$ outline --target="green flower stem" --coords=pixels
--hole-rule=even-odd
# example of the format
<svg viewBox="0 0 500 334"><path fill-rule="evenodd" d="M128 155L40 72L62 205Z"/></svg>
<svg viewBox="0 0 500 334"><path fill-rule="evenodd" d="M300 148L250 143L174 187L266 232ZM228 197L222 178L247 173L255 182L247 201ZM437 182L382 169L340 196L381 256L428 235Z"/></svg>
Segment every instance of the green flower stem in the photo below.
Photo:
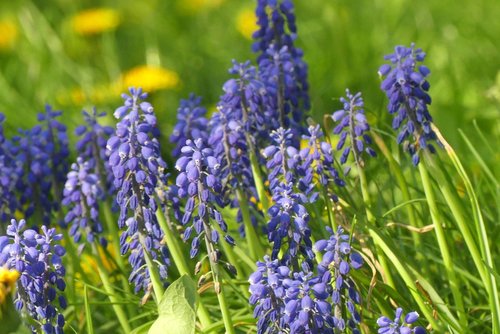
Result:
<svg viewBox="0 0 500 334"><path fill-rule="evenodd" d="M270 207L265 188L260 169L260 166L256 154L252 151L250 151L250 157L251 167L254 178L255 184L259 198L259 200L262 205L262 210L266 215Z"/></svg>
<svg viewBox="0 0 500 334"><path fill-rule="evenodd" d="M160 208L156 212L156 216L158 220L159 224L162 229L164 233L164 237L167 244L168 249L173 261L179 272L180 276L186 275L190 277L192 276L192 272L189 267L178 242L176 238L171 230L168 226L165 216ZM197 310L197 315L203 328L210 326L212 322L209 314L203 303L199 303Z"/></svg>
<svg viewBox="0 0 500 334"><path fill-rule="evenodd" d="M443 221L439 210L436 203L436 199L433 191L431 181L428 172L423 163L419 163L418 167L430 211L432 220L443 262L449 281L453 296L454 299L457 306L458 315L462 327L467 329L467 322L462 295L460 291L459 282L453 267L453 263L446 240L445 232L442 225Z"/></svg>
<svg viewBox="0 0 500 334"><path fill-rule="evenodd" d="M116 255L116 262L119 268L122 272L126 272L125 269L125 264L122 256L120 256L121 252L120 248L119 233L118 225L115 219L111 210L111 207L108 201L102 201L102 211L104 215L105 220L110 236L111 240L110 241Z"/></svg>
<svg viewBox="0 0 500 334"><path fill-rule="evenodd" d="M213 277L214 287L217 297L222 315L223 320L225 329L227 334L235 334L233 325L231 315L228 308L225 297L223 284L221 284L220 274L220 264L216 262L213 255L216 253L212 243L205 234L205 242L211 269ZM204 227L207 228L208 224ZM204 224L207 224L205 221Z"/></svg>
<svg viewBox="0 0 500 334"><path fill-rule="evenodd" d="M328 217L331 228L332 226L333 231L335 231L337 230L337 226L334 213L333 210L329 196L328 197L327 192L325 189L323 192L323 196L325 200L326 207L328 212ZM321 222L322 222L321 218L320 221Z"/></svg>
<svg viewBox="0 0 500 334"><path fill-rule="evenodd" d="M223 241L220 244L224 250L224 254L227 256L228 262L234 266L236 270L236 278L239 280L248 280L248 274L244 273L237 256L232 246ZM242 286L241 289L242 294L247 298L250 296L249 292L246 288ZM223 233L219 226L215 223L215 227L221 236ZM251 267L253 269L255 265Z"/></svg>
<svg viewBox="0 0 500 334"><path fill-rule="evenodd" d="M167 244L168 249L171 256L179 272L180 276L185 275L191 276L192 270L190 270L186 260L184 257L180 246L168 225L164 215L161 209L157 209L156 216L160 226L164 233L164 238Z"/></svg>
<svg viewBox="0 0 500 334"><path fill-rule="evenodd" d="M261 258L264 254L262 246L252 223L249 209L247 201L240 188L237 188L236 191L237 199L240 207L244 225L245 229L245 232L251 258L256 261L256 260Z"/></svg>
<svg viewBox="0 0 500 334"><path fill-rule="evenodd" d="M123 290L128 293L130 292L130 285L126 277L126 265L124 261L124 258L121 254L119 237L120 233L117 222L114 218L109 202L106 199L102 204L101 208L104 215L105 221L110 238L110 242L112 245L115 254L116 255L112 257L113 261L121 273L120 277ZM132 312L131 307L128 307L128 311Z"/></svg>
<svg viewBox="0 0 500 334"><path fill-rule="evenodd" d="M160 277L154 262L146 248L144 240L140 240L141 245L143 249L144 256L151 280L155 297L156 297L156 302L158 306L162 298L164 291L163 285ZM142 239L142 236L139 237Z"/></svg>
<svg viewBox="0 0 500 334"><path fill-rule="evenodd" d="M233 325L232 318L227 305L224 293L223 292L223 288L221 287L220 293L216 293L221 311L225 329L226 330L226 334L235 334L234 326ZM217 263L216 266L218 266Z"/></svg>
<svg viewBox="0 0 500 334"><path fill-rule="evenodd" d="M365 209L368 221L372 226L376 226L376 219L371 210L372 206L368 188L368 184L366 176L363 169L358 162L356 164L360 180L360 183L363 199L365 203ZM395 284L386 259L385 255L379 253L378 259L384 272L383 276L386 284L395 289ZM377 249L380 250L380 248L375 238L374 237L374 242ZM370 234L373 239L372 231L370 228Z"/></svg>
<svg viewBox="0 0 500 334"><path fill-rule="evenodd" d="M106 292L111 303L113 309L124 332L125 333L130 333L131 329L129 324L127 320L128 318L116 297L112 284L111 284L107 273L102 262L102 260L99 254L97 246L94 243L93 248L93 253L97 260L98 273L100 277L103 284L104 289Z"/></svg>

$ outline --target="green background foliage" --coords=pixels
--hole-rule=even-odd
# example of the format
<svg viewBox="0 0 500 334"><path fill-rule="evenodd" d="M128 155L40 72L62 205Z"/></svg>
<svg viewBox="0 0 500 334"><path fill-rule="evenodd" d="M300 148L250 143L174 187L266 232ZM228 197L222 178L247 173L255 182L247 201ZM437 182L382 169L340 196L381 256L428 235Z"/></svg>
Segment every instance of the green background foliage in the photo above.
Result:
<svg viewBox="0 0 500 334"><path fill-rule="evenodd" d="M157 64L176 72L182 82L175 89L158 91L152 96L164 130L170 131L179 99L193 92L203 96L206 105L213 108L221 92L221 86L228 77L227 70L232 59L242 61L255 58L250 49L251 42L237 31L238 14L243 10L252 10L254 1L217 0L73 1L49 1L45 2L20 0L0 3L0 17L15 22L18 32L16 40L9 49L0 51L0 110L7 114L9 131L14 132L18 126L28 127L35 123L35 112L48 103L65 110L72 126L80 122L80 109L95 106L109 112L121 101L116 93L103 98L61 103L73 88L106 93L105 87L126 70L141 64ZM496 40L500 33L500 7L496 0L466 1L406 1L402 0L356 1L341 0L337 1L296 1L299 34L298 43L303 49L310 68L311 97L313 104L313 116L317 121L340 106L335 98L343 94L346 87L363 92L368 111L377 126L386 127L388 118L383 111L385 107L376 72L384 54L390 53L394 45L415 43L428 53L427 64L432 71L430 79L433 102L431 111L437 123L454 145L463 146L456 129L460 127L468 129L472 120L476 119L485 133L499 135L500 47ZM120 24L116 30L92 36L80 36L71 29L71 17L82 10L95 7L113 7L120 16Z"/></svg>

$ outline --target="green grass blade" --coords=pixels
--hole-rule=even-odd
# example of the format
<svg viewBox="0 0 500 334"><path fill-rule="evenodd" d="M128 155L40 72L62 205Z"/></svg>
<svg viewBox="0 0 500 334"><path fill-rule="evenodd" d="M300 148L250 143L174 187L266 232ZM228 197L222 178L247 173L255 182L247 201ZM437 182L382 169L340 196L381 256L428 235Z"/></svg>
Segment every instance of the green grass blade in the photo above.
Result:
<svg viewBox="0 0 500 334"><path fill-rule="evenodd" d="M84 296L83 294L84 300L85 315L86 321L87 333L90 334L94 334L91 312L90 306L88 300L87 286L85 283L84 288Z"/></svg>
<svg viewBox="0 0 500 334"><path fill-rule="evenodd" d="M495 177L480 155L474 147L463 131L460 128L458 131L467 145L469 149L474 156L477 162L479 163L485 174L492 183L497 187L499 186L498 180Z"/></svg>
<svg viewBox="0 0 500 334"><path fill-rule="evenodd" d="M439 332L443 329L441 323L439 323L435 320L431 310L424 299L419 292L415 282L415 278L410 272L410 270L403 260L399 252L392 250L395 248L390 246L392 242L373 227L369 226L371 236L392 263L395 268L405 283L415 301L419 307L421 312L434 329ZM460 326L456 329L459 330Z"/></svg>
<svg viewBox="0 0 500 334"><path fill-rule="evenodd" d="M473 214L474 223L478 232L478 239L485 267L490 267L494 272L495 270L494 263L493 263L489 246L488 235L486 226L482 216L481 209L471 182L460 160L451 146L447 142L438 129L433 125L433 129L436 133L440 142L444 145L446 152L456 169L465 185L467 194L469 198ZM495 334L500 333L500 298L495 276L489 272L485 272L484 279L486 288L488 292L491 311L493 332Z"/></svg>

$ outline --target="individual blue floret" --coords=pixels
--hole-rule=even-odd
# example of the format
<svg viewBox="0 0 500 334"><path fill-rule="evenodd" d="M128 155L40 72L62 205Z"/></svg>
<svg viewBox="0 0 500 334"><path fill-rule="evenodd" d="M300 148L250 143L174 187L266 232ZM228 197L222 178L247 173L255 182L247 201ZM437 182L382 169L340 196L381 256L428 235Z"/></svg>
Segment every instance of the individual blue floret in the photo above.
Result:
<svg viewBox="0 0 500 334"><path fill-rule="evenodd" d="M417 321L419 317L418 313L414 311L409 313L404 316L404 320L401 322L401 318L403 315L403 308L397 308L395 312L395 316L394 320L390 319L385 316L381 316L377 321L377 325L379 326L378 333L381 334L425 334L426 330L422 327L419 326L413 327L413 324Z"/></svg>

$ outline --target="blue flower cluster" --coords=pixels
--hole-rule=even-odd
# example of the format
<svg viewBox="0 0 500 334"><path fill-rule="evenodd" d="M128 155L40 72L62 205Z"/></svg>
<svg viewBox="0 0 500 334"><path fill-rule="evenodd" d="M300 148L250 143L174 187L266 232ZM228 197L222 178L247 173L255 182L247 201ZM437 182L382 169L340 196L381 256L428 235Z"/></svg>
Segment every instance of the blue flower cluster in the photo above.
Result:
<svg viewBox="0 0 500 334"><path fill-rule="evenodd" d="M226 188L224 192L226 200L230 202L231 207L238 208L237 219L238 223L242 222L242 214L237 193L244 194L245 200L252 197L257 198L258 196L254 185L254 181L249 154L249 148L247 144L246 135L243 124L237 120L228 120L228 118L234 116L230 108L219 107L219 112L215 113L211 119L212 130L210 135L208 144L213 148L213 154L220 163L218 176L222 183ZM245 236L244 225L240 223L240 235ZM256 218L253 214L251 218L254 225L256 225ZM254 207L254 203L250 202L249 205Z"/></svg>
<svg viewBox="0 0 500 334"><path fill-rule="evenodd" d="M294 272L287 266L280 266L277 260L271 260L267 255L262 262L257 262L257 271L252 274L249 279L250 285L250 304L255 305L254 317L258 319L257 326L257 334L270 333L333 333L334 323L331 313L331 307L328 301L327 278L313 277L312 273Z"/></svg>
<svg viewBox="0 0 500 334"><path fill-rule="evenodd" d="M395 130L400 130L396 140L400 144L406 141L405 148L412 157L413 164L417 166L420 160L419 155L419 150L427 148L430 152L434 152L435 148L428 142L437 141L435 132L431 129L432 118L427 108L431 103L431 99L428 93L430 85L426 78L430 74L430 70L424 65L419 65L425 58L425 53L412 43L410 47L400 46L395 47L395 52L384 57L392 65L386 64L382 65L379 70L379 75L384 78L380 88L386 93L389 100L388 109L389 113L395 114L392 125Z"/></svg>
<svg viewBox="0 0 500 334"><path fill-rule="evenodd" d="M16 197L14 192L17 179L17 175L14 173L14 169L7 155L0 155L0 222L5 223L13 216L15 211L18 206ZM0 232L3 232L3 225L0 224Z"/></svg>
<svg viewBox="0 0 500 334"><path fill-rule="evenodd" d="M4 133L3 124L5 120L4 114L0 113L0 223L3 223L9 222L18 206L17 199L15 193L15 189L17 181L16 162L12 157L10 153L10 142L5 138ZM0 232L4 231L3 225L0 224Z"/></svg>
<svg viewBox="0 0 500 334"><path fill-rule="evenodd" d="M107 141L114 132L113 127L108 126L104 126L99 123L99 119L106 116L105 112L98 113L94 107L91 113L84 111L82 112L86 125L81 125L76 128L75 133L79 138L76 144L76 150L80 158L89 165L89 167L99 178L102 182L101 186L105 195L110 195L114 194L113 180L114 180L111 168L108 163L109 154L106 148Z"/></svg>
<svg viewBox="0 0 500 334"><path fill-rule="evenodd" d="M376 155L375 151L370 147L372 140L368 133L370 128L364 113L364 103L360 93L353 95L346 88L346 97L341 97L340 100L343 104L343 109L334 112L331 116L334 122L338 122L333 131L334 134L341 134L336 148L338 151L343 150L340 160L340 164L345 164L351 152L357 164L363 164L362 153L365 152L374 158ZM350 168L346 166L345 175L349 172Z"/></svg>
<svg viewBox="0 0 500 334"><path fill-rule="evenodd" d="M309 87L307 76L308 72L307 64L302 59L303 51L295 47L294 42L297 36L297 30L295 22L294 4L289 0L258 0L256 9L257 23L259 27L253 36L255 40L253 47L253 51L258 53L258 62L262 80L266 83L266 87L272 94L276 108L278 118L282 127L288 127L290 121L290 126L298 131L303 132L300 123L303 118L303 113L311 108L308 91ZM291 113L292 117L289 121L287 117Z"/></svg>
<svg viewBox="0 0 500 334"><path fill-rule="evenodd" d="M379 326L378 333L381 334L425 334L426 330L422 327L418 326L412 328L412 325L418 320L419 316L417 312L410 312L404 316L404 320L405 321L401 322L401 318L403 314L403 308L397 308L395 312L395 317L393 321L385 316L381 316L377 321L377 325Z"/></svg>
<svg viewBox="0 0 500 334"><path fill-rule="evenodd" d="M114 116L119 120L115 134L107 141L107 148L110 152L109 162L115 178L114 185L118 191L116 200L120 210L118 225L123 231L120 237L121 255L129 254L128 258L133 270L129 278L135 285L136 294L142 289L146 292L151 282L149 270L146 265L146 256L150 256L155 260L162 280L167 280L167 266L169 265L168 250L163 241L164 234L159 225L155 213L158 207L155 198L155 189L160 179L166 185L165 163L160 156L160 149L157 137L156 119L152 105L144 100L148 95L140 89L130 88L130 96L123 93L124 105L114 111Z"/></svg>
<svg viewBox="0 0 500 334"><path fill-rule="evenodd" d="M103 200L104 194L99 178L96 174L92 172L91 164L78 156L77 161L71 166L71 170L68 174L66 183L64 188L62 204L68 207L69 209L65 217L64 223L71 225L69 232L76 243L81 243L80 248L81 252L86 242L93 243L96 236L100 236L99 241L105 247L107 243L106 240L101 234L103 231L103 227L99 217L99 201ZM86 240L82 241L82 235L84 235Z"/></svg>
<svg viewBox="0 0 500 334"><path fill-rule="evenodd" d="M300 150L296 149L292 144L293 134L290 129L285 130L281 128L273 132L271 136L275 140L275 145L270 145L263 150L262 154L267 159L268 179L274 205L268 210L269 220L267 227L268 237L273 244L272 259L276 259L282 248L286 245L282 258L285 263L290 264L293 258L296 262L296 257L299 252L305 256L308 262L314 258L310 237L309 216L305 204L317 202L319 191L327 193L332 200L338 200L332 189L334 187L343 186L344 182L340 177L334 166L333 151L329 143L321 141L322 133L319 126L310 126L309 135L304 137L308 140L306 147Z"/></svg>
<svg viewBox="0 0 500 334"><path fill-rule="evenodd" d="M356 308L360 303L360 297L352 280L349 275L351 269L359 269L363 263L361 256L357 253L352 251L347 237L340 228L334 235L330 228L331 237L327 240L321 240L316 243L315 247L318 252L323 253L323 259L318 266L317 275L312 272L307 264L303 264L302 270L297 268L292 269L287 265L280 265L279 260L271 260L269 256L264 256L264 262L257 262L257 270L249 278L251 295L250 303L255 306L254 315L258 320L257 327L259 333L329 333L346 332L346 323L353 333L360 333L358 327L360 316ZM349 313L349 320L343 312L346 308Z"/></svg>
<svg viewBox="0 0 500 334"><path fill-rule="evenodd" d="M360 305L361 301L360 295L353 281L350 276L351 269L357 270L361 268L363 264L362 256L359 253L352 251L349 241L349 235L345 234L343 228L339 226L335 233L331 229L327 227L330 237L329 239L317 241L314 247L318 252L324 253L322 260L318 265L318 275L323 276L327 275L330 276L331 288L331 297L334 310L334 320L337 328L344 332L347 324L354 333L360 333L358 328L361 318L359 313L356 308L356 305ZM346 307L350 317L347 320L347 314L343 314Z"/></svg>
<svg viewBox="0 0 500 334"><path fill-rule="evenodd" d="M185 144L187 139L194 140L198 138L207 138L208 134L207 133L208 121L205 117L207 110L201 106L201 98L191 93L188 99L181 99L179 108L177 110L177 122L170 137L170 142L175 144L172 154L173 157L178 158L181 153L181 149Z"/></svg>
<svg viewBox="0 0 500 334"><path fill-rule="evenodd" d="M25 229L27 223L23 220L18 221L12 220L8 227L6 236L0 236L0 266L5 266L9 269L14 269L21 273L14 302L18 311L25 312L34 320L30 323L33 333L62 334L65 321L62 311L68 306L63 293L66 286L64 279L65 271L61 257L65 254L65 250L59 243L63 236L56 233L54 228L50 229L44 226L41 227L41 233L31 229Z"/></svg>
<svg viewBox="0 0 500 334"><path fill-rule="evenodd" d="M62 195L62 187L66 179L66 176L69 169L68 159L69 155L69 143L66 126L56 119L62 115L62 111L54 111L51 106L47 104L44 113L39 113L37 117L39 122L42 124L42 128L39 139L45 153L47 153L50 159L54 185L54 203L56 211L57 211Z"/></svg>
<svg viewBox="0 0 500 334"><path fill-rule="evenodd" d="M312 250L311 231L308 223L310 217L304 205L307 201L307 196L294 187L296 180L294 165L298 163L298 155L293 153L297 150L290 145L293 135L290 129L286 130L281 128L271 134L277 145L270 145L263 152L263 156L268 159L266 166L269 171L268 176L272 198L274 205L268 210L269 220L267 227L268 239L273 243L272 260L276 259L283 246L287 247L283 255L283 263L288 265L293 264L297 266L299 250L310 262L314 257Z"/></svg>
<svg viewBox="0 0 500 334"><path fill-rule="evenodd" d="M190 239L194 230L196 234L192 240L190 254L192 258L196 256L199 250L200 244L203 239L206 241L207 251L211 257L217 261L219 256L216 247L220 237L218 229L210 223L214 220L222 232L225 233L224 238L230 244L234 244L233 238L227 234L227 225L217 207L224 207L222 192L222 186L219 177L220 164L218 160L213 154L213 150L207 146L201 138L194 141L188 140L185 146L181 149L182 155L177 161L175 167L180 172L175 182L178 188L178 196L181 198L187 198L184 214L182 218L182 225L186 226L183 238L186 241Z"/></svg>
<svg viewBox="0 0 500 334"><path fill-rule="evenodd" d="M19 195L19 205L18 209L23 213L25 218L29 218L34 215L41 220L44 225L49 225L51 221L51 214L53 207L51 192L52 184L52 172L50 166L50 157L41 145L42 141L41 134L41 127L37 126L30 130L20 130L20 135L13 138L12 141L11 151L14 158L17 162L16 175L17 180L16 187L16 191Z"/></svg>
<svg viewBox="0 0 500 334"><path fill-rule="evenodd" d="M273 118L275 112L271 103L270 95L265 84L261 79L257 68L251 65L250 61L239 63L233 60L233 65L228 72L236 77L228 80L223 86L224 95L220 97L219 108L226 116L230 120L239 122L247 136L250 145L260 146L259 144L268 140L270 131L279 127L279 123L277 119Z"/></svg>
<svg viewBox="0 0 500 334"><path fill-rule="evenodd" d="M53 221L52 213L57 212L59 208L62 191L68 169L67 157L69 156L68 139L65 126L56 119L61 116L62 112L52 110L51 106L47 105L44 113L38 113L39 124L28 130L19 130L19 135L4 143L4 149L11 163L10 165L14 173L13 177L16 181L15 189L18 196L18 205L16 209L22 212L26 218L36 215L47 226Z"/></svg>
<svg viewBox="0 0 500 334"><path fill-rule="evenodd" d="M309 194L309 202L315 202L318 195L319 190L325 191L330 199L336 202L338 199L337 195L333 192L333 187L341 187L345 186L345 182L341 179L339 174L334 165L334 152L330 143L326 141L322 141L323 137L323 133L319 125L314 126L312 124L308 129L308 134L304 135L303 139L307 140L307 145L299 152L300 162L296 169L299 175L298 188L306 194ZM293 151L295 149L289 148Z"/></svg>

